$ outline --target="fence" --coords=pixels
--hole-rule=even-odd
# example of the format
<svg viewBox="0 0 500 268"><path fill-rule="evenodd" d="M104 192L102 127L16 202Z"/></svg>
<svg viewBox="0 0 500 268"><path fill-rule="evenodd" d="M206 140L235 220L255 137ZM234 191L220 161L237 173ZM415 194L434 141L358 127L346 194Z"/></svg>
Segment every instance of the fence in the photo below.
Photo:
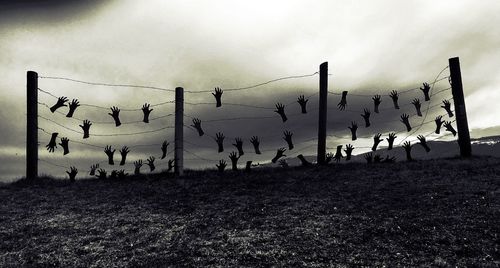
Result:
<svg viewBox="0 0 500 268"><path fill-rule="evenodd" d="M411 160L411 148L416 142L429 151L428 142L437 140L449 135L458 135L460 153L464 158L471 155L469 134L458 58L451 58L448 66L441 70L433 81L410 89L386 91L369 94L353 90L338 92L328 90L328 63L321 64L319 72L304 75L284 77L245 87L194 91L181 88L172 89L150 86L91 82L56 76L40 76L30 70L27 75L27 178L38 177L38 162L66 170L73 180L78 171L76 167L82 160L70 158L75 154L70 148L76 147L84 151L86 147L93 151L100 149L101 161L94 161L88 170L80 168L80 172L103 177L107 174L104 166L113 169L111 176L123 176L128 173L140 174L145 165L149 166L149 173L161 170L172 171L179 176L183 175L184 162L203 162L222 171L230 163L233 170L244 167L249 170L256 163L269 162L287 165L283 158L288 150L288 157L298 157L304 166L310 164L302 154L317 145L317 164L325 164L333 160L340 161L344 156L338 140L350 140L344 150L346 161L350 160L353 149L374 150L384 147L389 150L401 146L406 152L407 160ZM171 94L175 94L175 98L124 108L116 104L102 105L85 103L73 98L58 96L51 90L39 86L39 79L62 81L90 86L139 89ZM313 78L319 76L319 92L303 92L292 101L283 103L279 102L273 107L251 103L229 102L225 100L227 96L238 92L252 90L280 81ZM283 136L275 133L267 135L249 134L240 126L237 130L225 128L226 123L257 120L278 123L284 127L276 127ZM64 165L38 157L39 132L47 136L47 154L52 154L62 148L63 158L74 160ZM215 118L206 118L207 114L228 108L252 110L252 115ZM296 125L302 119L317 112L317 133L308 133L299 138L294 134L302 129L311 130L306 124ZM185 107L205 107L210 110L197 114L186 112ZM393 161L389 156L384 160L378 155L366 154L366 161ZM346 125L344 131L332 133L327 130L332 124L336 126ZM156 142L129 144L146 135ZM443 115L428 120L429 115L444 107ZM108 120L89 118L106 112L110 115ZM373 146L359 146L357 142L373 139ZM188 140L184 134L184 127L191 131L187 136L196 135L196 140ZM399 124L399 131L381 128L384 124L394 128L394 123ZM276 144L277 139L284 140L283 146L271 147L267 144ZM210 100L199 101L191 96L209 96ZM119 149L121 161L115 165L115 153ZM421 133L432 123L436 124L432 131ZM208 156L198 153L200 148L211 151ZM340 116L335 121L328 123L328 116ZM358 132L372 132L374 128L376 134L359 135ZM335 106L328 106L328 98L335 100ZM103 132L103 128L114 128L113 133ZM230 158L227 162L220 156L228 153ZM128 126L141 130L122 131ZM39 118L47 124L42 127L38 126ZM242 157L249 160L244 164L238 162ZM192 125L184 124L185 117L191 121ZM103 143L96 143L96 139L108 139ZM311 105L317 97L319 106ZM46 113L38 115L39 106ZM44 94L45 101L38 97L38 93ZM332 140L336 143L334 147L328 147ZM451 71L449 76L442 74L447 70ZM451 99L454 103L455 111L451 109ZM82 117L82 109L89 111ZM48 131L58 127L59 132ZM228 139L235 142L228 146ZM447 134L442 135L441 126ZM387 145L382 145L386 136ZM264 115L253 115L258 111ZM122 142L121 146L111 145ZM56 102L51 107L49 101ZM328 154L327 150L337 150ZM442 89L443 82L448 85ZM190 156L184 159L184 153ZM452 126L455 121L457 129ZM112 168L119 166L118 171Z"/></svg>

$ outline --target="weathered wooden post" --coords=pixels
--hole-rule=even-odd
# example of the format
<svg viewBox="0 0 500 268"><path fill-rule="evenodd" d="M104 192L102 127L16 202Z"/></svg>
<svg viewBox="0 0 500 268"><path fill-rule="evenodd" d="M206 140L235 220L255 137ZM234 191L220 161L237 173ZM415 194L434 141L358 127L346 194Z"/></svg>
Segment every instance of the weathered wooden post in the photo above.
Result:
<svg viewBox="0 0 500 268"><path fill-rule="evenodd" d="M175 91L175 135L174 168L174 172L176 176L183 176L183 130L184 126L183 122L184 102L184 91L182 87L177 87Z"/></svg>
<svg viewBox="0 0 500 268"><path fill-rule="evenodd" d="M31 180L38 178L38 74L33 71L27 71L27 115L26 150L26 178Z"/></svg>
<svg viewBox="0 0 500 268"><path fill-rule="evenodd" d="M327 109L328 87L328 62L325 62L320 65L320 70L319 74L320 78L319 83L319 113L318 136L317 161L318 165L322 165L326 163L325 158L326 160L326 136L327 114Z"/></svg>
<svg viewBox="0 0 500 268"><path fill-rule="evenodd" d="M470 157L472 153L471 150L471 143L465 104L460 66L460 62L458 57L448 59L449 63L451 82L452 92L454 103L457 128L458 136L458 141L460 149L460 153L461 157Z"/></svg>

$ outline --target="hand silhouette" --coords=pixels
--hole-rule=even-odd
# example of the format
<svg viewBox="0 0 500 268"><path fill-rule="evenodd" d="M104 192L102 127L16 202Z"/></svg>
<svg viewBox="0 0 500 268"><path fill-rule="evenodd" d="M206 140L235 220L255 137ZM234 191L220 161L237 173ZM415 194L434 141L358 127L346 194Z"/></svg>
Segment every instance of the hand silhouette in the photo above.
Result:
<svg viewBox="0 0 500 268"><path fill-rule="evenodd" d="M276 103L276 108L275 112L279 114L281 117L283 122L286 122L287 121L287 117L285 113L284 108L285 108L283 104L279 103Z"/></svg>
<svg viewBox="0 0 500 268"><path fill-rule="evenodd" d="M374 102L374 111L375 113L379 113L379 105L380 105L382 101L381 100L381 96L377 94L378 95L375 95L372 99Z"/></svg>
<svg viewBox="0 0 500 268"><path fill-rule="evenodd" d="M289 131L284 131L284 135L283 139L287 142L289 149L290 150L292 150L294 147L292 140L293 133Z"/></svg>
<svg viewBox="0 0 500 268"><path fill-rule="evenodd" d="M394 163L396 161L396 157L392 156L394 157L389 157L391 156L387 155L383 162L386 163Z"/></svg>
<svg viewBox="0 0 500 268"><path fill-rule="evenodd" d="M251 172L252 161L247 161L245 167L245 172L249 173L250 172Z"/></svg>
<svg viewBox="0 0 500 268"><path fill-rule="evenodd" d="M217 163L216 166L219 169L217 170L221 173L224 172L225 169L227 165L225 160L220 160L218 165Z"/></svg>
<svg viewBox="0 0 500 268"><path fill-rule="evenodd" d="M430 87L428 83L423 83L423 85L424 86L420 87L420 90L424 93L425 101L429 101L430 99L429 92L431 88Z"/></svg>
<svg viewBox="0 0 500 268"><path fill-rule="evenodd" d="M256 154L261 154L260 147L259 149L260 141L258 136L254 136L252 137L251 137L250 141L252 144L254 148Z"/></svg>
<svg viewBox="0 0 500 268"><path fill-rule="evenodd" d="M354 149L354 148L351 144L347 144L346 147L347 148L343 151L346 153L346 161L347 161L351 160L352 152Z"/></svg>
<svg viewBox="0 0 500 268"><path fill-rule="evenodd" d="M118 179L125 179L128 175L128 173L124 173L126 172L122 169L123 170L118 171L117 174Z"/></svg>
<svg viewBox="0 0 500 268"><path fill-rule="evenodd" d="M120 164L122 167L125 163L127 155L130 151L128 147L127 146L123 146L121 150L120 149L121 157L122 157L121 160Z"/></svg>
<svg viewBox="0 0 500 268"><path fill-rule="evenodd" d="M216 135L215 141L216 141L218 145L218 151L219 153L224 151L223 143L225 136L224 137L223 133L219 132Z"/></svg>
<svg viewBox="0 0 500 268"><path fill-rule="evenodd" d="M351 130L352 137L352 141L358 140L357 139L357 137L356 132L358 128L357 123L354 121L352 121L351 124L352 125L347 127Z"/></svg>
<svg viewBox="0 0 500 268"><path fill-rule="evenodd" d="M65 106L68 106L65 104L68 100L67 98L63 96L64 97L59 97L56 104L53 105L50 109L50 110L53 114L58 108Z"/></svg>
<svg viewBox="0 0 500 268"><path fill-rule="evenodd" d="M431 151L431 150L428 145L426 141L426 138L424 136L420 135L418 135L417 138L419 140L419 144L424 148L427 153Z"/></svg>
<svg viewBox="0 0 500 268"><path fill-rule="evenodd" d="M221 99L223 92L223 90L222 90L218 87L215 88L215 93L213 93L211 94L215 97L216 101L216 107L220 107L222 106Z"/></svg>
<svg viewBox="0 0 500 268"><path fill-rule="evenodd" d="M374 143L371 149L372 151L376 151L379 144L383 139L381 139L381 135L382 134L378 133L373 137Z"/></svg>
<svg viewBox="0 0 500 268"><path fill-rule="evenodd" d="M47 150L50 152L54 152L55 148L57 148L56 137L57 139L58 133L52 133L51 138L49 142L46 146Z"/></svg>
<svg viewBox="0 0 500 268"><path fill-rule="evenodd" d="M395 110L396 109L400 109L400 108L398 104L398 99L399 95L397 91L395 90L394 90L390 93L389 97L390 96L393 102Z"/></svg>
<svg viewBox="0 0 500 268"><path fill-rule="evenodd" d="M113 158L114 152L117 150L112 150L111 146L107 145L109 146L106 146L104 151L108 157L108 164L110 165L114 165L114 162Z"/></svg>
<svg viewBox="0 0 500 268"><path fill-rule="evenodd" d="M170 172L174 167L174 159L170 159L169 161L168 159L168 167L167 172Z"/></svg>
<svg viewBox="0 0 500 268"><path fill-rule="evenodd" d="M73 182L75 181L76 176L78 172L77 168L73 166L70 167L70 172L66 171L66 172L69 176L70 181Z"/></svg>
<svg viewBox="0 0 500 268"><path fill-rule="evenodd" d="M328 154L327 152L325 159L325 163L328 164L330 163L334 156L334 154L330 152Z"/></svg>
<svg viewBox="0 0 500 268"><path fill-rule="evenodd" d="M401 122L405 125L408 132L410 132L412 128L409 122L409 115L408 115L405 113L401 115Z"/></svg>
<svg viewBox="0 0 500 268"><path fill-rule="evenodd" d="M447 100L443 100L443 102L444 106L440 106L445 109L448 114L448 115L450 118L454 116L453 112L451 110L451 103Z"/></svg>
<svg viewBox="0 0 500 268"><path fill-rule="evenodd" d="M95 165L91 165L91 169L89 174L90 176L94 176L97 168L99 168L99 164L93 164Z"/></svg>
<svg viewBox="0 0 500 268"><path fill-rule="evenodd" d="M272 163L276 163L279 158L286 156L285 154L284 156L284 152L287 150L284 148L279 148L277 151L276 156L272 159Z"/></svg>
<svg viewBox="0 0 500 268"><path fill-rule="evenodd" d="M150 156L147 160L147 164L150 168L150 172L153 172L155 170L155 166L154 164L155 158L154 156Z"/></svg>
<svg viewBox="0 0 500 268"><path fill-rule="evenodd" d="M364 114L362 114L360 115L364 118L365 122L365 127L369 127L371 125L370 122L370 110L365 108L364 110Z"/></svg>
<svg viewBox="0 0 500 268"><path fill-rule="evenodd" d="M59 144L63 149L64 150L63 155L65 155L69 154L69 139L65 137L63 137L62 139L61 137L61 142Z"/></svg>
<svg viewBox="0 0 500 268"><path fill-rule="evenodd" d="M201 120L197 118L193 118L192 121L193 125L191 126L194 127L198 132L199 136L203 136L204 135L204 131L202 129L201 124Z"/></svg>
<svg viewBox="0 0 500 268"><path fill-rule="evenodd" d="M412 102L412 103L415 107L417 114L417 115L421 117L422 116L421 109L421 104L419 99L415 98Z"/></svg>
<svg viewBox="0 0 500 268"><path fill-rule="evenodd" d="M142 167L143 163L143 161L141 160L136 160L138 161L134 161L134 166L135 168L134 173L135 175L139 175L140 173L140 168Z"/></svg>
<svg viewBox="0 0 500 268"><path fill-rule="evenodd" d="M110 108L112 112L113 113L107 113L111 116L112 116L115 122L115 126L117 127L121 125L121 123L119 117L120 109L117 107L114 106Z"/></svg>
<svg viewBox="0 0 500 268"><path fill-rule="evenodd" d="M84 120L83 123L83 125L78 125L82 128L83 132L84 130L83 139L89 138L89 132L90 126L93 124L88 120Z"/></svg>
<svg viewBox="0 0 500 268"><path fill-rule="evenodd" d="M409 141L406 141L403 145L402 147L405 149L407 161L411 161L413 160L411 154L412 145L411 144Z"/></svg>
<svg viewBox="0 0 500 268"><path fill-rule="evenodd" d="M283 168L288 168L289 166L286 160L285 159L281 159L280 161L279 159L279 165Z"/></svg>
<svg viewBox="0 0 500 268"><path fill-rule="evenodd" d="M69 110L66 116L66 117L71 118L73 115L75 111L80 105L78 100L77 99L73 99L71 103L69 105Z"/></svg>
<svg viewBox="0 0 500 268"><path fill-rule="evenodd" d="M149 123L149 117L150 113L154 110L152 109L150 109L150 104L146 103L145 103L142 108L143 114L143 122L145 123Z"/></svg>
<svg viewBox="0 0 500 268"><path fill-rule="evenodd" d="M444 122L442 119L442 116L438 116L435 118L436 128L435 133L438 134L440 134L440 130L442 125Z"/></svg>
<svg viewBox="0 0 500 268"><path fill-rule="evenodd" d="M376 163L381 163L382 159L382 157L378 154L376 154L373 158L373 162Z"/></svg>
<svg viewBox="0 0 500 268"><path fill-rule="evenodd" d="M396 133L392 132L393 133L389 133L389 137L385 139L387 140L389 144L387 150L392 150L393 148L393 144L396 138L397 138Z"/></svg>
<svg viewBox="0 0 500 268"><path fill-rule="evenodd" d="M118 171L116 170L112 170L110 175L109 178L110 179L114 180L117 179L118 175Z"/></svg>
<svg viewBox="0 0 500 268"><path fill-rule="evenodd" d="M97 176L96 174L95 176L99 179L106 179L107 175L107 172L103 169L99 169L98 172Z"/></svg>
<svg viewBox="0 0 500 268"><path fill-rule="evenodd" d="M456 131L452 125L452 122L447 121L443 123L445 124L444 125L446 129L446 131L452 132L451 133L454 135L452 136L456 136L457 132Z"/></svg>
<svg viewBox="0 0 500 268"><path fill-rule="evenodd" d="M166 157L167 153L167 148L169 144L167 141L164 141L162 144L161 148L162 154L161 159L164 159Z"/></svg>
<svg viewBox="0 0 500 268"><path fill-rule="evenodd" d="M368 164L372 163L373 161L373 157L372 153L366 153L364 156L364 157Z"/></svg>
<svg viewBox="0 0 500 268"><path fill-rule="evenodd" d="M235 143L232 145L235 146L237 148L239 157L242 157L240 156L244 155L243 147L241 146L243 146L243 142L241 138L235 138Z"/></svg>
<svg viewBox="0 0 500 268"><path fill-rule="evenodd" d="M336 153L334 157L334 159L337 163L338 162L341 160L342 157L343 159L342 150L343 145L342 147L342 145L338 145L336 149Z"/></svg>
<svg viewBox="0 0 500 268"><path fill-rule="evenodd" d="M298 102L301 107L301 112L304 114L308 113L307 112L306 107L308 100L309 99L305 99L304 95L300 95L298 98L297 102Z"/></svg>
<svg viewBox="0 0 500 268"><path fill-rule="evenodd" d="M240 156L237 155L236 152L231 152L229 155L229 157L232 163L232 169L233 171L237 171L238 170L237 166L237 162L238 162Z"/></svg>
<svg viewBox="0 0 500 268"><path fill-rule="evenodd" d="M300 154L296 157L301 161L302 166L303 166L307 167L312 165L309 161L308 162L302 154Z"/></svg>
<svg viewBox="0 0 500 268"><path fill-rule="evenodd" d="M340 102L339 102L337 106L341 111L345 110L345 108L347 104L347 98L346 100L348 92L349 91L343 91L342 93L342 97Z"/></svg>

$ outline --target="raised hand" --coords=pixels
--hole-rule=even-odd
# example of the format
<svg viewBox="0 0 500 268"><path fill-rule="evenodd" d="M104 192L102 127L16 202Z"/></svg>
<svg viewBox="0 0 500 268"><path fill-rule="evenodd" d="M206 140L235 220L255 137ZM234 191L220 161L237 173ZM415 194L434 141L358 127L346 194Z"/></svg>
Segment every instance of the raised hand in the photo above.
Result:
<svg viewBox="0 0 500 268"><path fill-rule="evenodd" d="M69 110L66 116L67 117L72 117L75 111L80 105L78 100L77 99L73 99L71 103L69 105Z"/></svg>
<svg viewBox="0 0 500 268"><path fill-rule="evenodd" d="M391 150L393 149L393 145L396 138L397 138L396 133L392 132L393 133L389 133L389 137L385 139L387 140L389 144L387 150Z"/></svg>
<svg viewBox="0 0 500 268"><path fill-rule="evenodd" d="M170 159L169 161L168 159L168 167L167 172L170 172L174 167L174 159Z"/></svg>
<svg viewBox="0 0 500 268"><path fill-rule="evenodd" d="M128 173L124 173L126 172L122 169L123 170L118 171L117 174L118 179L123 179L127 177L128 175Z"/></svg>
<svg viewBox="0 0 500 268"><path fill-rule="evenodd" d="M290 150L292 150L294 147L292 140L293 133L289 131L284 131L284 135L283 139L287 142L289 149Z"/></svg>
<svg viewBox="0 0 500 268"><path fill-rule="evenodd" d="M247 173L251 172L251 168L252 164L253 161L247 161L245 167L245 172L247 172Z"/></svg>
<svg viewBox="0 0 500 268"><path fill-rule="evenodd" d="M107 175L107 172L103 169L99 169L98 172L98 174L94 175L99 179L106 179Z"/></svg>
<svg viewBox="0 0 500 268"><path fill-rule="evenodd" d="M371 149L372 151L376 151L379 144L383 139L381 139L381 135L382 134L378 133L373 137L374 143Z"/></svg>
<svg viewBox="0 0 500 268"><path fill-rule="evenodd" d="M411 131L412 128L409 122L409 115L408 115L405 113L401 115L401 122L405 125L408 132Z"/></svg>
<svg viewBox="0 0 500 268"><path fill-rule="evenodd" d="M94 176L97 168L99 168L99 164L93 164L95 165L91 165L91 169L89 174L90 176Z"/></svg>
<svg viewBox="0 0 500 268"><path fill-rule="evenodd" d="M308 100L309 99L305 99L304 95L300 95L298 98L297 102L298 102L301 107L301 112L304 114L308 113L307 112L306 107Z"/></svg>
<svg viewBox="0 0 500 268"><path fill-rule="evenodd" d="M150 104L146 103L145 103L142 108L143 114L143 122L145 123L149 123L149 117L150 113L154 110L152 109L150 109Z"/></svg>
<svg viewBox="0 0 500 268"><path fill-rule="evenodd" d="M337 106L341 111L345 110L345 108L347 104L347 98L346 100L348 92L349 91L343 91L342 93L342 97L340 102L339 102Z"/></svg>
<svg viewBox="0 0 500 268"><path fill-rule="evenodd" d="M368 164L372 163L373 161L373 157L372 153L366 153L364 156L364 157Z"/></svg>
<svg viewBox="0 0 500 268"><path fill-rule="evenodd" d="M396 109L400 109L398 102L399 95L397 91L395 90L394 90L390 93L389 97L390 96L393 102L395 110Z"/></svg>
<svg viewBox="0 0 500 268"><path fill-rule="evenodd" d="M256 154L261 154L260 147L259 149L260 141L258 136L254 136L252 137L251 137L250 141L252 144L254 148Z"/></svg>
<svg viewBox="0 0 500 268"><path fill-rule="evenodd" d="M302 166L310 166L312 165L309 161L308 162L302 154L300 154L296 157L301 161Z"/></svg>
<svg viewBox="0 0 500 268"><path fill-rule="evenodd" d="M286 160L285 159L281 159L280 161L279 159L279 165L283 168L288 168L289 166Z"/></svg>
<svg viewBox="0 0 500 268"><path fill-rule="evenodd" d="M211 94L215 97L216 101L216 107L220 107L222 106L221 99L223 93L223 89L222 91L219 87L216 87L215 90L215 92Z"/></svg>
<svg viewBox="0 0 500 268"><path fill-rule="evenodd" d="M357 138L356 132L358 128L357 123L354 121L352 121L351 124L352 125L347 127L351 130L352 137L352 141L355 141Z"/></svg>
<svg viewBox="0 0 500 268"><path fill-rule="evenodd" d="M114 106L110 108L112 113L107 113L111 116L112 116L115 122L115 126L117 127L121 125L121 123L119 117L120 109L117 107Z"/></svg>
<svg viewBox="0 0 500 268"><path fill-rule="evenodd" d="M217 170L221 173L224 172L225 169L227 165L225 160L220 160L218 165L217 163L216 166L219 169Z"/></svg>
<svg viewBox="0 0 500 268"><path fill-rule="evenodd" d="M431 89L429 84L427 83L423 83L423 85L424 86L420 87L420 90L424 93L425 99L425 101L429 101L430 99L429 93L430 89Z"/></svg>
<svg viewBox="0 0 500 268"><path fill-rule="evenodd" d="M122 157L121 160L120 165L122 165L122 167L125 163L127 155L130 151L128 147L127 146L123 146L121 150L120 149L121 157Z"/></svg>
<svg viewBox="0 0 500 268"><path fill-rule="evenodd" d="M444 122L442 119L442 116L438 116L435 118L436 128L435 133L438 134L440 134L440 130L442 125Z"/></svg>
<svg viewBox="0 0 500 268"><path fill-rule="evenodd" d="M452 122L447 121L443 123L445 124L444 125L446 129L446 131L452 132L451 133L454 135L452 136L456 136L457 132L456 131L452 125Z"/></svg>
<svg viewBox="0 0 500 268"><path fill-rule="evenodd" d="M343 151L346 153L346 161L347 161L351 160L352 152L354 149L354 148L351 144L347 144L346 147L347 148Z"/></svg>
<svg viewBox="0 0 500 268"><path fill-rule="evenodd" d="M330 163L334 156L334 154L330 152L326 154L325 161L326 164Z"/></svg>
<svg viewBox="0 0 500 268"><path fill-rule="evenodd" d="M279 148L277 151L277 152L275 156L272 160L272 163L276 163L279 158L286 156L285 154L284 156L284 152L287 150L284 148Z"/></svg>
<svg viewBox="0 0 500 268"><path fill-rule="evenodd" d="M374 102L374 111L375 113L379 113L379 105L380 105L382 101L381 100L381 96L379 95L375 95L372 99Z"/></svg>
<svg viewBox="0 0 500 268"><path fill-rule="evenodd" d="M426 138L424 136L420 135L418 136L417 137L418 141L419 139L419 144L424 148L427 153L431 151L431 150L428 145L426 141Z"/></svg>
<svg viewBox="0 0 500 268"><path fill-rule="evenodd" d="M142 167L143 163L143 161L141 160L136 160L138 161L134 161L134 163L133 163L135 168L134 170L134 174L137 175L141 174L140 173L140 168Z"/></svg>
<svg viewBox="0 0 500 268"><path fill-rule="evenodd" d="M421 117L422 116L421 109L421 104L419 99L417 98L415 98L412 102L412 103L415 107L417 114L417 115Z"/></svg>
<svg viewBox="0 0 500 268"><path fill-rule="evenodd" d="M69 173L67 170L66 172L69 176L70 181L73 182L75 181L76 176L78 172L77 168L73 166L72 167L71 165Z"/></svg>
<svg viewBox="0 0 500 268"><path fill-rule="evenodd" d="M57 148L56 137L57 139L58 133L52 133L51 138L49 142L46 146L47 150L50 152L54 152L55 148Z"/></svg>
<svg viewBox="0 0 500 268"><path fill-rule="evenodd" d="M285 108L283 104L279 103L276 103L276 108L275 112L279 114L281 117L283 122L286 122L287 121L287 117L285 113L284 108Z"/></svg>
<svg viewBox="0 0 500 268"><path fill-rule="evenodd" d="M364 114L362 114L360 115L364 118L365 122L365 127L369 127L371 125L370 122L370 110L365 108L364 110Z"/></svg>
<svg viewBox="0 0 500 268"><path fill-rule="evenodd" d="M383 163L394 163L396 161L396 157L392 156L394 157L390 157L388 154L385 159L384 158Z"/></svg>
<svg viewBox="0 0 500 268"><path fill-rule="evenodd" d="M243 142L241 138L235 138L235 143L232 145L235 146L237 148L239 157L243 155L244 155L243 147L241 146L243 146Z"/></svg>
<svg viewBox="0 0 500 268"><path fill-rule="evenodd" d="M453 112L451 110L451 103L447 100L443 100L443 106L440 106L445 109L448 114L448 115L450 118L454 116Z"/></svg>
<svg viewBox="0 0 500 268"><path fill-rule="evenodd" d="M63 137L62 139L61 137L61 142L59 144L63 149L64 150L63 155L65 155L69 154L69 139L65 137Z"/></svg>
<svg viewBox="0 0 500 268"><path fill-rule="evenodd" d="M150 168L150 172L153 172L155 170L155 166L154 164L155 158L154 156L150 156L147 160L147 164Z"/></svg>
<svg viewBox="0 0 500 268"><path fill-rule="evenodd" d="M411 161L413 160L411 154L412 145L411 144L409 141L406 141L403 145L402 147L405 149L407 161Z"/></svg>
<svg viewBox="0 0 500 268"><path fill-rule="evenodd" d="M78 125L82 128L83 132L84 130L83 139L89 138L89 132L90 126L93 124L88 120L84 120L83 123L83 125Z"/></svg>
<svg viewBox="0 0 500 268"><path fill-rule="evenodd" d="M373 158L373 162L376 163L380 163L382 161L382 157L378 154L376 154Z"/></svg>
<svg viewBox="0 0 500 268"><path fill-rule="evenodd" d="M193 125L191 126L194 127L198 132L199 136L203 136L204 135L204 131L202 129L201 124L201 120L197 118L193 118L192 121Z"/></svg>
<svg viewBox="0 0 500 268"><path fill-rule="evenodd" d="M106 146L104 151L108 157L108 164L110 165L114 165L114 162L113 158L114 152L117 150L113 149L113 151L110 145Z"/></svg>
<svg viewBox="0 0 500 268"><path fill-rule="evenodd" d="M167 148L169 144L167 141L164 141L162 144L161 148L162 154L161 159L164 159L166 157L167 153Z"/></svg>
<svg viewBox="0 0 500 268"><path fill-rule="evenodd" d="M110 175L109 178L110 179L117 179L118 173L118 171L116 170L112 170Z"/></svg>
<svg viewBox="0 0 500 268"><path fill-rule="evenodd" d="M223 142L225 137L223 133L219 132L216 135L215 141L217 142L218 146L218 151L219 153L224 151Z"/></svg>
<svg viewBox="0 0 500 268"><path fill-rule="evenodd" d="M58 108L65 106L68 106L65 104L68 100L67 98L63 96L64 97L59 97L56 104L53 105L50 109L50 110L53 114Z"/></svg>
<svg viewBox="0 0 500 268"><path fill-rule="evenodd" d="M238 170L237 166L237 162L238 162L240 156L237 155L236 152L231 152L229 155L229 157L232 163L232 169L233 171L237 171Z"/></svg>
<svg viewBox="0 0 500 268"><path fill-rule="evenodd" d="M338 145L336 149L336 153L334 157L334 159L337 163L338 162L342 159L340 158L343 158L342 151L342 145Z"/></svg>

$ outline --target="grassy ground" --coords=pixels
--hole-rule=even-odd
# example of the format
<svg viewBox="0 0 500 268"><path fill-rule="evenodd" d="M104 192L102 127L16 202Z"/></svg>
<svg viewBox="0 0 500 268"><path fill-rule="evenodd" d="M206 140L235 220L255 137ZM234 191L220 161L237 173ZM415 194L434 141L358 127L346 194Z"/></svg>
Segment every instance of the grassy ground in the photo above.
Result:
<svg viewBox="0 0 500 268"><path fill-rule="evenodd" d="M500 267L500 159L482 158L465 161L454 159L408 163L380 164L350 164L313 168L276 169L256 170L250 174L228 173L222 176L214 172L189 172L184 187L165 175L115 181L84 180L73 183L45 179L36 184L22 181L0 187L0 267L32 266L97 267L173 265L171 266L308 266L312 267L337 266L435 266L439 267L458 266Z"/></svg>

